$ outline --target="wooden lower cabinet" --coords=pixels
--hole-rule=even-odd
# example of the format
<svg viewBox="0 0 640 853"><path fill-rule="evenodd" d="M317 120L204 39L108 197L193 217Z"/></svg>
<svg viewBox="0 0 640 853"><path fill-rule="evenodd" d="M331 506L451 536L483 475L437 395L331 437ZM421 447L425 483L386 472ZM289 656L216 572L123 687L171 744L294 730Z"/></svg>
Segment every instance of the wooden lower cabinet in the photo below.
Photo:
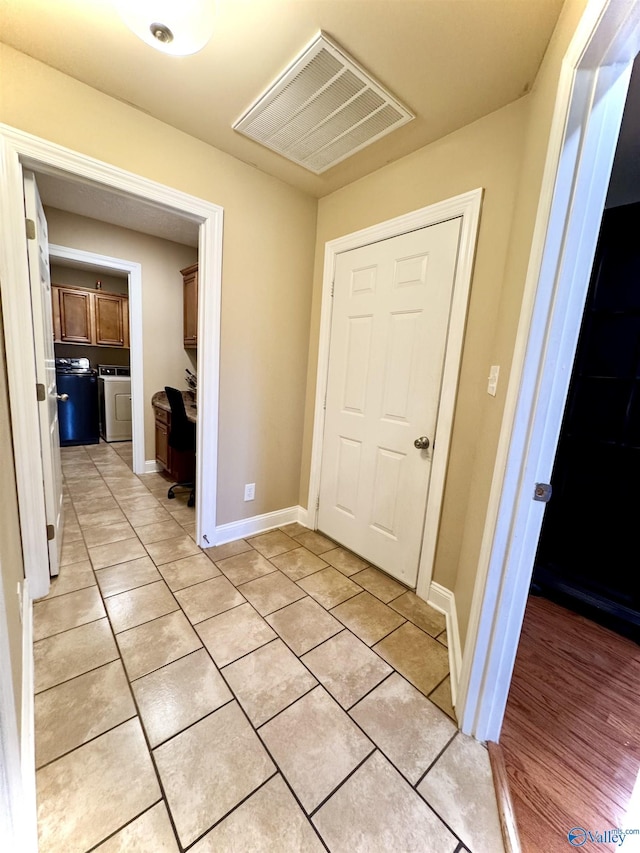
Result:
<svg viewBox="0 0 640 853"><path fill-rule="evenodd" d="M155 439L156 461L174 482L182 482L193 481L195 474L195 453L189 452L176 451L169 446L169 437L171 426L171 414L158 406L154 406L155 422Z"/></svg>
<svg viewBox="0 0 640 853"><path fill-rule="evenodd" d="M170 423L170 414L162 409L154 407L155 417L155 449L156 461L166 472L170 471L170 450L168 442Z"/></svg>

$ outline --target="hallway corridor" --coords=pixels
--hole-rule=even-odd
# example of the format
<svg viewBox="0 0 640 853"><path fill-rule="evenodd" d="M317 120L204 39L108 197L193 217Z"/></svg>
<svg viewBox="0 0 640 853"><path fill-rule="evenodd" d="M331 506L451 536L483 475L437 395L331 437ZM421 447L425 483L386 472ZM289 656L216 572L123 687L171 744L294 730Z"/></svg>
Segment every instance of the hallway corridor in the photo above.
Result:
<svg viewBox="0 0 640 853"><path fill-rule="evenodd" d="M503 850L487 750L457 731L451 705L444 617L393 580L324 537L297 524L202 551L195 543L195 519L184 497L167 500L167 482L159 473L135 477L127 465L127 453L104 444L62 449L66 518L61 570L48 597L34 604L37 793L40 853L141 853L282 851L494 853Z"/></svg>

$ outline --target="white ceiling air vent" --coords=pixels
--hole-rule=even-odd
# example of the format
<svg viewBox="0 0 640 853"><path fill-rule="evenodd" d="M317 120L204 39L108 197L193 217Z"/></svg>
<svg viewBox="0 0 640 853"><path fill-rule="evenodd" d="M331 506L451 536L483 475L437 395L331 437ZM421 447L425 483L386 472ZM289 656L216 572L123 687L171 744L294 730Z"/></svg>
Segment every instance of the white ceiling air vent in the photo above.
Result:
<svg viewBox="0 0 640 853"><path fill-rule="evenodd" d="M234 129L315 173L320 174L364 147L413 119L414 115L369 76L335 44L321 33L311 44L234 125Z"/></svg>

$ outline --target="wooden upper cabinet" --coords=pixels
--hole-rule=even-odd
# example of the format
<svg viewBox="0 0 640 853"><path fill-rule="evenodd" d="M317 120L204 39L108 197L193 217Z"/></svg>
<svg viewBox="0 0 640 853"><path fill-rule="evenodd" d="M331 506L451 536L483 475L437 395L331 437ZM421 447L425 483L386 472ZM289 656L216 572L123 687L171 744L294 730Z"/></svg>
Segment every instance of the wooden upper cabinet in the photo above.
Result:
<svg viewBox="0 0 640 853"><path fill-rule="evenodd" d="M128 347L128 321L127 298L115 294L100 292L94 292L95 325L95 344L101 346Z"/></svg>
<svg viewBox="0 0 640 853"><path fill-rule="evenodd" d="M184 343L184 348L193 348L197 347L198 303L198 264L196 263L180 271L183 277L183 321Z"/></svg>
<svg viewBox="0 0 640 853"><path fill-rule="evenodd" d="M55 297L57 289L58 298L59 340L68 343L91 344L93 340L92 327L92 295L90 291L75 290L53 287L52 291Z"/></svg>
<svg viewBox="0 0 640 853"><path fill-rule="evenodd" d="M129 342L128 298L123 295L68 286L52 285L54 337L55 342L128 348Z"/></svg>

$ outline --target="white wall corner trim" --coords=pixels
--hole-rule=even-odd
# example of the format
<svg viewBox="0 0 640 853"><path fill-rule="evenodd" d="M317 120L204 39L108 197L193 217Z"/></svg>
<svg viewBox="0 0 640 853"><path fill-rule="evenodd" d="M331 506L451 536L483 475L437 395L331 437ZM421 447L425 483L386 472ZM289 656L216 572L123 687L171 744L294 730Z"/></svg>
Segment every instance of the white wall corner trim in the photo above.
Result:
<svg viewBox="0 0 640 853"><path fill-rule="evenodd" d="M640 5L597 0L588 4L564 60L558 86L517 335L479 561L460 680L459 715L462 730L481 740L498 741L509 689L545 505L532 500L535 482L550 480L596 243L633 61L640 48Z"/></svg>
<svg viewBox="0 0 640 853"><path fill-rule="evenodd" d="M310 518L310 514L307 508L302 507L298 505L298 515L297 522L303 526L311 529Z"/></svg>
<svg viewBox="0 0 640 853"><path fill-rule="evenodd" d="M37 853L37 835L34 746L33 729L33 696L32 603L28 588L23 585L21 590L22 604L20 611L23 632L21 648L23 663L22 683L18 703L14 690L4 585L0 581L0 850ZM16 706L21 707L21 736L16 713ZM3 568L0 564L0 578Z"/></svg>
<svg viewBox="0 0 640 853"><path fill-rule="evenodd" d="M34 679L33 622L33 602L28 588L29 583L26 578L23 585L22 602L22 663L23 667L22 680L21 748L21 760L23 787L27 812L31 817L29 830L35 848L37 843L36 822L37 809L36 804L35 745L35 712Z"/></svg>
<svg viewBox="0 0 640 853"><path fill-rule="evenodd" d="M425 600L429 597L450 445L466 319L482 200L483 190L479 188L460 195L327 242L325 246L320 329L308 507L317 508L319 500L325 411L324 404L327 388L331 334L332 288L337 254L455 218L461 217L460 239L443 369L441 392L435 434L439 437L433 453L416 593ZM308 509L308 526L314 530L317 525L317 509Z"/></svg>
<svg viewBox="0 0 640 853"><path fill-rule="evenodd" d="M447 638L449 661L452 702L455 708L458 691L458 685L462 662L462 652L454 592L433 581L430 586L427 601L431 606L445 615L446 619Z"/></svg>
<svg viewBox="0 0 640 853"><path fill-rule="evenodd" d="M295 522L304 523L300 521L300 513L306 511L298 505L220 525L216 528L215 541L202 547L224 544L238 539L256 535Z"/></svg>

